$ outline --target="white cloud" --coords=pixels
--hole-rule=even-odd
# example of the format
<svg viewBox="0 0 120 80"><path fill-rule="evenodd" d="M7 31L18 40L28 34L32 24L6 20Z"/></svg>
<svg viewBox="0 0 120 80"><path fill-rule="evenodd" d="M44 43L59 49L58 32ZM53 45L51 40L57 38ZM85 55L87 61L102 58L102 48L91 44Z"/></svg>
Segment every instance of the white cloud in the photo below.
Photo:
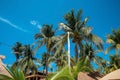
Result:
<svg viewBox="0 0 120 80"><path fill-rule="evenodd" d="M0 21L2 21L8 24L12 27L23 32L27 32L28 34L29 31L22 28L14 24L8 20L1 17L0 16Z"/></svg>
<svg viewBox="0 0 120 80"><path fill-rule="evenodd" d="M35 26L39 29L43 28L42 27L39 23L38 21L34 20L30 21L30 23L34 26Z"/></svg>
<svg viewBox="0 0 120 80"><path fill-rule="evenodd" d="M35 26L37 23L37 21L33 20L29 22L31 23L31 24Z"/></svg>

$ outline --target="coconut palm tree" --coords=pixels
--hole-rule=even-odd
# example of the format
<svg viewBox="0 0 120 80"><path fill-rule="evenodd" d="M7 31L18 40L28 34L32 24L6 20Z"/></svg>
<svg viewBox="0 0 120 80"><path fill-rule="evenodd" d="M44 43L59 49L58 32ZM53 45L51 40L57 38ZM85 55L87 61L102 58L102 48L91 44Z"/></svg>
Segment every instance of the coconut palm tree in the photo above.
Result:
<svg viewBox="0 0 120 80"><path fill-rule="evenodd" d="M39 59L35 58L34 55L35 55L34 50L31 49L30 45L25 45L24 52L24 57L20 62L21 65L24 65L20 67L22 68L20 69L24 70L25 73L29 72L28 73L31 71L32 73L36 73L37 71L38 66L36 66L37 63L41 64L40 63Z"/></svg>
<svg viewBox="0 0 120 80"><path fill-rule="evenodd" d="M96 55L96 54L101 51L97 50L96 51L96 46L95 46L91 43L87 43L83 45L82 50L83 51L79 51L81 52L79 53L84 55L80 56L80 61L83 61L83 63L89 63L90 68L92 65L92 63L96 63L94 64L98 65L99 68L103 67L102 66L102 60L101 62L102 58L101 57ZM88 65L87 64L87 66L88 66Z"/></svg>
<svg viewBox="0 0 120 80"><path fill-rule="evenodd" d="M95 46L93 44L89 43L85 43L82 48L82 51L80 53L84 55L79 57L81 58L79 59L84 59L84 61L90 61L95 58L96 58L96 53L100 52L98 51L100 50L95 50Z"/></svg>
<svg viewBox="0 0 120 80"><path fill-rule="evenodd" d="M110 70L106 73L109 73L120 68L120 57L116 55L111 55L110 57L110 61L107 67L107 70Z"/></svg>
<svg viewBox="0 0 120 80"><path fill-rule="evenodd" d="M21 69L24 73L24 74L35 73L37 72L37 68L39 68L35 65L38 63L40 64L40 63L39 59L35 58L34 55L35 54L33 50L31 49L30 45L25 45L23 48L22 55L24 56L17 61L17 62L12 65L12 68L16 68L17 67Z"/></svg>
<svg viewBox="0 0 120 80"><path fill-rule="evenodd" d="M51 55L48 53L44 52L42 55L41 66L43 66L43 67L45 71L47 76L48 70L49 67L52 71L52 69L50 65L51 59Z"/></svg>
<svg viewBox="0 0 120 80"><path fill-rule="evenodd" d="M51 52L55 51L56 48L55 47L52 51L51 49L54 45L56 43L57 39L55 36L55 31L51 28L54 26L50 25L45 24L44 26L43 24L42 30L41 28L40 33L35 34L34 38L36 39L36 43L35 41L34 45L38 46L34 49L38 50L40 47L45 45L47 50L47 52L46 53L42 55L43 59L44 60L46 60L41 63L47 66L45 67L46 69L46 75L48 71L47 69L48 65L49 62L46 62L50 60L48 60L49 58L50 55L51 57ZM49 56L48 57L48 55L49 55Z"/></svg>
<svg viewBox="0 0 120 80"><path fill-rule="evenodd" d="M57 67L58 72L60 70L67 65L67 61L68 57L67 56L67 52L66 51L62 51L60 52L58 53L60 54L54 54L54 56L50 58L54 61L52 62L55 62Z"/></svg>
<svg viewBox="0 0 120 80"><path fill-rule="evenodd" d="M75 53L76 63L78 60L78 55L79 57L78 52L78 48L81 48L82 46L83 40L91 41L91 42L95 43L98 48L101 49L102 49L102 39L101 39L95 35L91 33L92 29L91 27L87 26L86 27L87 20L88 22L88 17L86 18L82 21L81 16L82 18L82 10L79 10L78 13L75 14L74 10L70 10L72 11L70 12L66 14L65 14L64 18L66 21L66 23L60 23L59 29L62 29L65 33L66 34L62 34L61 37L62 39L59 41L58 41L57 45L59 45L61 49L61 45L62 47L67 41L67 34L68 36L67 32L69 32L70 38L71 38L73 43L75 43Z"/></svg>
<svg viewBox="0 0 120 80"><path fill-rule="evenodd" d="M41 46L45 45L48 53L50 53L51 49L51 48L54 44L56 40L55 39L54 34L55 36L55 31L53 30L52 29L53 26L51 25L45 25L47 24L43 25L42 30L41 28L40 33L35 34L34 38L36 39L36 42L33 44L38 46L37 47L36 49L38 50Z"/></svg>
<svg viewBox="0 0 120 80"><path fill-rule="evenodd" d="M108 34L107 37L107 38L106 42L110 44L111 45L107 48L105 53L107 53L111 50L116 49L116 55L118 55L118 50L120 47L120 27L118 30L114 30L113 29L112 34Z"/></svg>
<svg viewBox="0 0 120 80"><path fill-rule="evenodd" d="M14 67L18 67L19 65L19 61L23 56L23 47L25 47L21 44L23 43L17 42L16 43L12 48L14 54L16 58L16 59L15 63L11 66Z"/></svg>
<svg viewBox="0 0 120 80"><path fill-rule="evenodd" d="M16 61L18 61L22 55L23 47L22 43L18 42L16 42L15 47L14 45L12 49L14 52L12 53L14 53L16 57Z"/></svg>

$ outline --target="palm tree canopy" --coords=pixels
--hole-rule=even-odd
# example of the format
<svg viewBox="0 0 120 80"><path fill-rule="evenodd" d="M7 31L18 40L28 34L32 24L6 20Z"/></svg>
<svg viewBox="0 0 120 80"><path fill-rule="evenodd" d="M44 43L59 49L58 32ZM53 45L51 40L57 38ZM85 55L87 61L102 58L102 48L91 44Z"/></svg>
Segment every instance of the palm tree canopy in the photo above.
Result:
<svg viewBox="0 0 120 80"><path fill-rule="evenodd" d="M15 46L13 46L12 50L13 50L16 57L16 61L17 60L21 57L22 57L23 46L20 42L16 42Z"/></svg>
<svg viewBox="0 0 120 80"><path fill-rule="evenodd" d="M102 43L103 43L102 39L95 35L91 33L92 29L90 26L86 26L86 24L89 18L88 17L83 20L82 19L82 10L79 10L76 14L73 9L72 11L71 9L71 11L66 14L65 14L64 18L66 22L67 23L60 23L59 25L59 29L62 29L65 33L61 35L60 35L62 39L61 39L58 41L57 41L55 46L60 46L58 47L59 49L57 50L61 50L66 43L67 41L67 34L68 36L67 32L69 32L70 36L70 39L72 39L72 41L75 45L75 50L76 62L77 62L79 54L78 56L78 51L80 47L81 49L81 45L84 44L84 41L88 41L94 43L98 49L102 50L103 48Z"/></svg>
<svg viewBox="0 0 120 80"><path fill-rule="evenodd" d="M36 39L40 38L38 39L42 38L47 37L49 38L54 36L54 30L53 32L52 27L54 26L50 25L44 24L46 25L43 25L42 29L39 31L42 32L37 34L33 37Z"/></svg>
<svg viewBox="0 0 120 80"><path fill-rule="evenodd" d="M25 74L29 74L30 72L30 71L34 73L37 71L37 67L39 67L35 64L37 63L41 63L40 62L37 58L34 57L35 54L34 51L31 47L30 45L24 45L22 46L22 50L21 54L22 52L22 57L18 59L19 60L15 62L12 66L13 69L17 67L22 70Z"/></svg>
<svg viewBox="0 0 120 80"><path fill-rule="evenodd" d="M118 30L113 30L111 35L110 33L107 37L107 42L110 44L120 44L120 27Z"/></svg>
<svg viewBox="0 0 120 80"><path fill-rule="evenodd" d="M116 47L116 49L120 48L119 44L120 46L120 27L118 30L114 30L113 29L112 34L108 34L107 37L107 38L106 42L110 44L111 45L107 48L105 53L107 53L111 50L115 49Z"/></svg>
<svg viewBox="0 0 120 80"><path fill-rule="evenodd" d="M55 43L57 40L58 39L60 38L54 37L55 33L56 32L52 29L53 27L54 26L45 24L44 26L43 24L42 30L41 28L40 33L35 34L34 38L36 39L36 43L35 41L34 45L37 45L36 50L38 50L41 46L45 45L47 49L47 51L49 51L50 52L52 47Z"/></svg>

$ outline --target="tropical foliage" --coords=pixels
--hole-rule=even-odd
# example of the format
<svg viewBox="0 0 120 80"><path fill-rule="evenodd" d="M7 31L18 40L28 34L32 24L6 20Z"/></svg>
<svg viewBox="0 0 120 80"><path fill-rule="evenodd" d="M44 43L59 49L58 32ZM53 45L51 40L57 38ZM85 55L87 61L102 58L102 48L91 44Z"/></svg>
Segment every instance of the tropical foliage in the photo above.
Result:
<svg viewBox="0 0 120 80"><path fill-rule="evenodd" d="M64 67L63 69L52 76L53 77L48 78L48 80L74 80L73 76L71 75L73 74L70 74L68 67ZM48 77L49 77L49 76L48 75Z"/></svg>
<svg viewBox="0 0 120 80"><path fill-rule="evenodd" d="M106 53L111 50L114 49L116 49L116 55L118 55L118 50L120 47L120 29L116 30L117 31L113 30L111 35L110 33L107 37L107 43L111 44L112 45L108 47L106 51Z"/></svg>
<svg viewBox="0 0 120 80"><path fill-rule="evenodd" d="M36 63L40 63L40 61L36 58L34 56L35 53L34 52L31 48L30 45L28 45L20 46L19 48L18 41L15 46L14 48L13 46L13 48L15 55L18 54L19 55L19 59L18 57L17 60L12 66L13 69L17 67L18 68L22 70L25 74L29 74L30 72L34 73L38 72L37 71L38 66L36 66ZM18 49L18 52L15 51Z"/></svg>
<svg viewBox="0 0 120 80"><path fill-rule="evenodd" d="M40 33L35 34L34 39L35 37L36 41L34 44L35 46L35 44L38 46L34 49L38 50L40 47L45 45L47 50L48 51L41 56L43 56L42 61L42 65L43 63L45 70L46 68L46 75L48 72L48 66L50 62L49 57L50 55L51 57L51 49L55 43L56 42L56 38L54 37L55 31L53 30L52 29L53 26L51 25L45 25L47 24L43 25L43 27L40 31ZM55 49L54 48L54 50L55 50ZM44 60L46 61L43 61Z"/></svg>
<svg viewBox="0 0 120 80"><path fill-rule="evenodd" d="M34 35L35 42L31 45L27 44L28 45L23 45L22 43L18 42L12 47L13 52L16 58L16 60L11 67L12 68L6 68L9 73L10 73L11 77L4 75L0 74L0 80L25 80L24 76L31 74L38 74L41 70L41 72L45 73L46 79L47 80L77 80L78 73L81 72L93 72L97 70L99 72L104 75L113 71L120 68L120 57L119 53L120 43L120 29L116 30L113 30L112 33L107 35L107 39L106 42L110 44L109 45L105 52L106 53L107 53L114 49L116 50L116 54L109 56L110 61L108 61L101 57L100 56L99 54L101 54L104 52L103 41L101 38L96 35L92 33L93 28L87 24L89 17L87 17L83 19L82 14L82 10L77 11L76 13L73 9L71 11L64 15L64 22L60 23L59 24L58 28L55 29L57 30L53 30L54 26L52 25L44 24L38 33ZM69 53L67 50L67 43L69 40L71 45L72 43L72 49L74 46L74 52L71 51L72 56L68 55ZM39 50L42 48L46 49L44 53L43 53ZM37 53L41 54L38 56L37 54L37 58L35 57ZM51 66L51 64L57 66L55 67ZM70 61L70 66L68 63L69 59ZM54 72L52 72L53 70L54 68ZM93 65L95 64L96 66Z"/></svg>
<svg viewBox="0 0 120 80"><path fill-rule="evenodd" d="M86 26L86 24L89 18L88 17L83 20L82 20L81 16L82 18L82 10L80 10L75 14L74 10L70 10L72 11L68 13L64 16L64 18L66 22L67 23L60 23L60 24L59 28L63 30L65 33L66 34L62 34L62 40L58 41L59 44L58 44L60 47L60 49L62 45L63 47L67 41L67 32L71 33L70 34L70 38L71 38L73 43L75 43L75 53L76 63L78 60L79 56L80 56L84 55L82 54L79 55L78 51L79 51L78 47L79 48L81 49L84 42L84 41L88 40L86 41L93 42L96 46L97 48L101 50L102 48L102 39L95 35L91 33L92 29L90 26Z"/></svg>
<svg viewBox="0 0 120 80"><path fill-rule="evenodd" d="M4 75L4 74L0 74L0 80L25 80L25 78L23 72L20 70L16 68L15 69L12 69L12 68L7 68L5 67L7 71L9 72L10 76L7 75ZM11 76L11 77L10 77Z"/></svg>

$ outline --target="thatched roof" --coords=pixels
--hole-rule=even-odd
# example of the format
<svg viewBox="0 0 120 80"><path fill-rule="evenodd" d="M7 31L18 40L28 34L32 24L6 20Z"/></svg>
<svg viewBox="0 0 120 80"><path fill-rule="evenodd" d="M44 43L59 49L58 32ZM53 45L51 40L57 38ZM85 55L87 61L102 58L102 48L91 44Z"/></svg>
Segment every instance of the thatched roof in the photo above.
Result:
<svg viewBox="0 0 120 80"><path fill-rule="evenodd" d="M2 59L6 58L4 57L6 56L0 55L0 74L3 74L11 77L7 70L5 68L4 64L2 63Z"/></svg>
<svg viewBox="0 0 120 80"><path fill-rule="evenodd" d="M78 79L76 80L97 80L101 78L102 77L98 72L94 72L88 73L89 72L83 73L85 72L80 72L78 75Z"/></svg>
<svg viewBox="0 0 120 80"><path fill-rule="evenodd" d="M108 74L99 80L120 80L120 69L119 69L117 70L116 70Z"/></svg>

